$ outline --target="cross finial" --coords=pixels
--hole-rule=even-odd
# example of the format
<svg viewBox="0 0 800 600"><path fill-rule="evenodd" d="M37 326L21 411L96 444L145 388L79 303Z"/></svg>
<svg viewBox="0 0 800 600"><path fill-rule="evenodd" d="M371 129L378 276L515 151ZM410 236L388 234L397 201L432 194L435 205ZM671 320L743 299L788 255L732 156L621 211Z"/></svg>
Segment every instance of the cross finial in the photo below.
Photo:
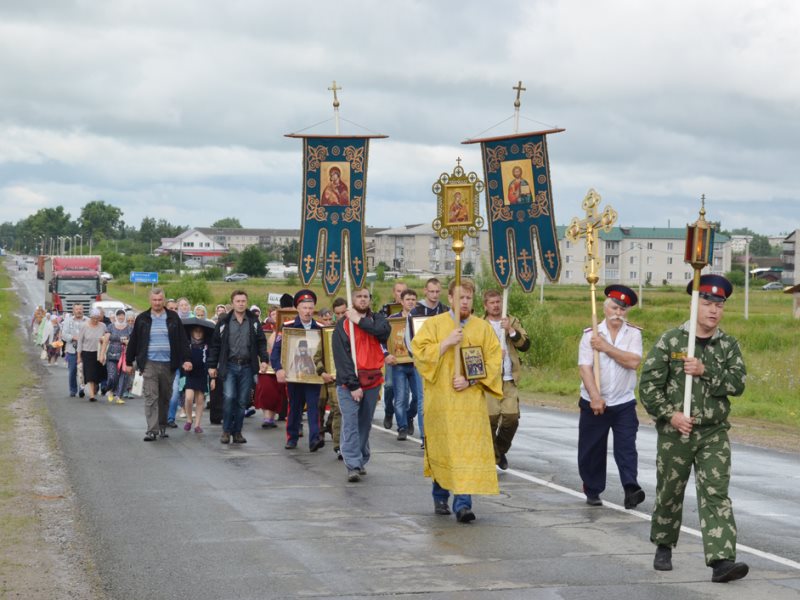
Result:
<svg viewBox="0 0 800 600"><path fill-rule="evenodd" d="M457 166L460 166L460 164L462 160L460 157L457 157Z"/></svg>
<svg viewBox="0 0 800 600"><path fill-rule="evenodd" d="M517 86L511 88L517 92L516 97L514 104L514 108L519 108L521 103L520 100L520 96L522 91L526 91L526 88L522 86L522 83L523 82L519 81Z"/></svg>
<svg viewBox="0 0 800 600"><path fill-rule="evenodd" d="M333 108L338 108L340 104L338 100L337 93L337 91L341 90L343 88L337 86L335 79L332 84L332 87L328 87L327 89L333 92L334 99L333 104Z"/></svg>

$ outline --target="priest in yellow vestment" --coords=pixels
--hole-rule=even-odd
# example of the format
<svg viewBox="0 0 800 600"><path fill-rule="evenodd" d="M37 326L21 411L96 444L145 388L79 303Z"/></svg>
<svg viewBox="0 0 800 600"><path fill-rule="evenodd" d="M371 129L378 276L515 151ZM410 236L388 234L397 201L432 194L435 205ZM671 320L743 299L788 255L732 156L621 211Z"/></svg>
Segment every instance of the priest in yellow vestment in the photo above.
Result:
<svg viewBox="0 0 800 600"><path fill-rule="evenodd" d="M471 315L475 290L473 281L462 279L459 291L460 325L455 324L455 281L451 282L448 293L451 310L427 320L413 338L412 351L416 366L424 382L425 414L425 448L424 475L433 479L433 500L436 514L450 515L449 502L450 491L454 494L453 509L459 522L468 523L476 518L472 510L471 494L499 494L492 438L484 392L502 399L503 393L501 373L502 351L497 337L488 322ZM480 347L484 363L485 377L470 381L463 375L455 376L455 347L460 344L462 348Z"/></svg>

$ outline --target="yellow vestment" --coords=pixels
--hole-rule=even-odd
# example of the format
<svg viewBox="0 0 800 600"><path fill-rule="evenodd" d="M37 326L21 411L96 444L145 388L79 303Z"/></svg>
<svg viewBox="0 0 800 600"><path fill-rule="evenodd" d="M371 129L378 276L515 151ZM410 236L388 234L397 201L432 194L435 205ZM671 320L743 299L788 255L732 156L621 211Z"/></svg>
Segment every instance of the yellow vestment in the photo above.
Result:
<svg viewBox="0 0 800 600"><path fill-rule="evenodd" d="M481 346L487 377L459 393L453 387L455 352L452 347L440 356L440 344L455 328L453 317L449 312L429 318L415 335L412 342L414 363L424 381L425 448L424 475L434 479L439 485L455 494L499 494L493 445L484 391L501 399L503 394L501 371L502 353L498 339L491 325L473 315L464 323L462 346Z"/></svg>

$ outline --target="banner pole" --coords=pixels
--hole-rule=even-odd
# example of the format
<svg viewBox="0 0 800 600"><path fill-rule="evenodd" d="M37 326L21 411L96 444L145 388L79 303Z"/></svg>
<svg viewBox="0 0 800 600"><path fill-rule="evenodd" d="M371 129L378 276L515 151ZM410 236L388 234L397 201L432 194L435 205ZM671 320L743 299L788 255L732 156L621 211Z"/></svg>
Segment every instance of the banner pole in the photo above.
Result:
<svg viewBox="0 0 800 600"><path fill-rule="evenodd" d="M344 271L348 308L353 308L351 284L349 267L350 263L349 235L344 236L344 252L345 264ZM352 321L348 319L351 355L353 360L354 371L357 377L358 374L354 325Z"/></svg>

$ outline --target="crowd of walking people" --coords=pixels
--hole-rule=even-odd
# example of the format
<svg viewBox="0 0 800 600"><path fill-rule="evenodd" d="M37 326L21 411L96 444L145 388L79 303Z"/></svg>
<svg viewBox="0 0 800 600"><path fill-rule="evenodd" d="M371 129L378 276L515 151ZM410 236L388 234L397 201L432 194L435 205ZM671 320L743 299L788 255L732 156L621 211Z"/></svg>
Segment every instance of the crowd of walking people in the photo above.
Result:
<svg viewBox="0 0 800 600"><path fill-rule="evenodd" d="M483 316L474 311L477 289L471 280L451 281L446 290L447 304L441 302L442 283L431 277L419 294L398 280L391 301L374 311L370 291L362 287L322 308L312 289L283 295L280 306L269 306L265 319L244 290L237 290L210 315L202 304L192 308L188 298L167 299L160 287L149 290L149 309L136 315L119 311L110 319L94 308L86 318L80 305L64 318L37 310L31 321L31 337L42 349L42 359L53 365L63 356L68 367L69 396L107 394L108 401L122 403L136 389L143 396L146 425L145 443L167 438L182 418L185 433L203 434L203 411L209 408L209 422L221 426L220 444L246 444L244 421L261 410L261 429L272 430L285 420L285 450L298 452L306 414L308 452L324 449L327 434L351 484L365 479L370 458L370 433L377 403L383 401L385 429L396 428L398 444L417 431L422 441L424 474L432 480L433 511L438 515L454 514L460 524L474 521L472 494L499 494L498 472L509 469L509 455L520 420L520 354L529 350L532 340L519 319L503 313L501 292L489 289L482 292ZM712 582L726 582L745 577L749 566L736 560L736 529L728 488L730 479L729 398L744 391L745 369L737 341L719 329L725 302L734 289L724 277L706 274L701 280L696 340L698 356L687 356L688 324L666 331L644 359L641 330L627 321L627 313L639 300L627 286L611 285L606 288L602 323L584 331L578 350L576 380L580 380L578 466L587 505L600 508L606 485L607 444L610 432L627 510L646 500L638 479L636 384L640 365L639 401L655 422L658 433L657 485L651 532L655 570L672 570L671 551L678 541L685 489L691 469L695 469L706 563L712 570ZM691 414L683 414L686 376L693 382ZM282 319L282 309L294 309L292 318ZM320 340L313 349L304 336Z"/></svg>

